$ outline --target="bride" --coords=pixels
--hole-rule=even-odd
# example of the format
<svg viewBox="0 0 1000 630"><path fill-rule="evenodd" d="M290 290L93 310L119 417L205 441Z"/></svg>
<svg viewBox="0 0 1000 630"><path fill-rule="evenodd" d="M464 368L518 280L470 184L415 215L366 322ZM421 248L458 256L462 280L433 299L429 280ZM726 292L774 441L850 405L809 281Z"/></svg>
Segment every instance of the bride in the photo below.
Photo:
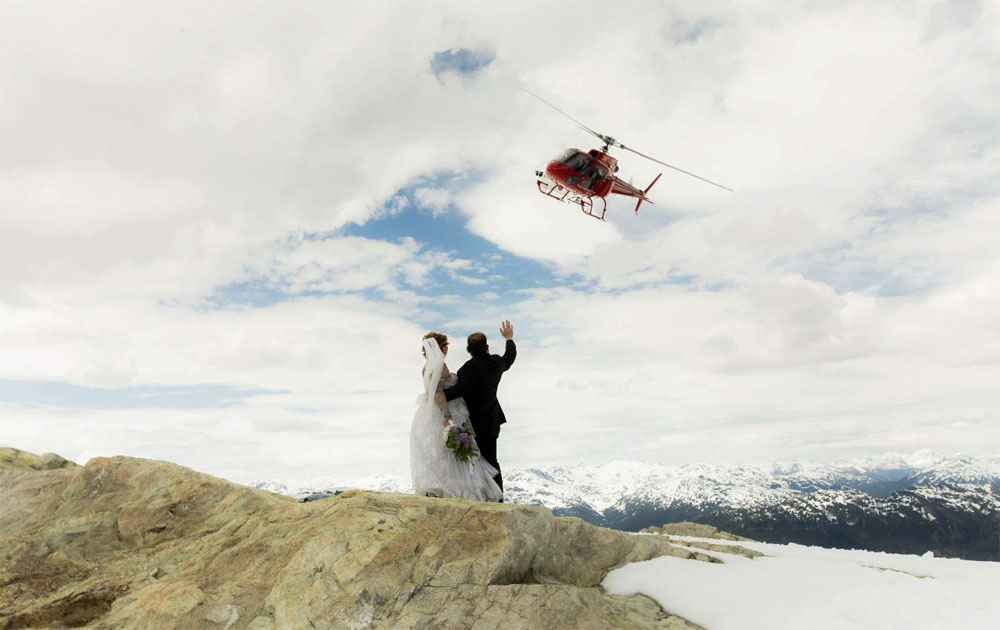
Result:
<svg viewBox="0 0 1000 630"><path fill-rule="evenodd" d="M431 332L425 335L423 342L425 365L423 369L424 392L418 400L418 407L411 426L410 445L410 465L414 492L419 495L453 497L487 501L499 501L503 494L493 477L498 471L479 455L466 462L460 461L446 445L446 432L449 425L464 426L472 433L466 402L460 398L447 403L442 389L454 384L457 379L443 362L449 346L446 335Z"/></svg>

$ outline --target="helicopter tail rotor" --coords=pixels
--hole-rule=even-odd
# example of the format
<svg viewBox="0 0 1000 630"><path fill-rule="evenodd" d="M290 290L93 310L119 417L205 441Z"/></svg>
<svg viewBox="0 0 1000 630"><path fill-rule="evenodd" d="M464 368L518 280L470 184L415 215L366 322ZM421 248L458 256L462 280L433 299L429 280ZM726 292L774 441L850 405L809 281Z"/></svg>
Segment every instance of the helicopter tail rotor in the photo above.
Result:
<svg viewBox="0 0 1000 630"><path fill-rule="evenodd" d="M654 179L642 192L642 196L638 200L634 210L635 214L639 214L639 209L641 205L645 200L652 204L654 202L646 197L646 193L655 185L662 176L662 171Z"/></svg>

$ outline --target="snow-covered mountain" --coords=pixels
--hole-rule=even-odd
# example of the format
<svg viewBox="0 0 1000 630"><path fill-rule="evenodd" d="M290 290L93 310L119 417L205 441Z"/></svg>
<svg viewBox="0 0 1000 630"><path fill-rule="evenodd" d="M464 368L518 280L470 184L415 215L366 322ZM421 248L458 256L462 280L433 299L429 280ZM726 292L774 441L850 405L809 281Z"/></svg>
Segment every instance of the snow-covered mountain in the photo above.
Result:
<svg viewBox="0 0 1000 630"><path fill-rule="evenodd" d="M290 482L268 481L255 482L249 485L255 488L293 497L302 501L312 500L334 496L343 490L352 489L361 489L382 492L407 492L406 484L400 479L386 475L379 475L342 481L324 479L317 479L306 482Z"/></svg>
<svg viewBox="0 0 1000 630"><path fill-rule="evenodd" d="M926 452L919 452L909 456L895 455L829 464L801 463L777 463L769 467L702 465L665 466L632 462L580 467L545 467L520 470L504 476L508 496L514 501L541 504L551 508L585 508L601 513L638 502L665 505L681 503L692 506L723 506L730 508L748 509L781 503L790 497L824 491L855 491L873 496L888 496L899 491L925 486L979 486L1000 485L1000 458L982 459L961 456L936 457Z"/></svg>
<svg viewBox="0 0 1000 630"><path fill-rule="evenodd" d="M1000 561L1000 458L942 457L923 451L906 455L897 454L829 464L782 462L767 466L684 465L668 466L635 462L618 462L595 466L553 466L522 469L505 473L506 498L510 502L545 505L557 514L578 516L595 524L632 531L676 521L697 521L767 542L862 548L903 553L921 553L930 550L940 555ZM335 484L318 482L298 487L263 482L256 486L303 499L322 498L348 487L407 492L407 482L385 476Z"/></svg>
<svg viewBox="0 0 1000 630"><path fill-rule="evenodd" d="M762 541L915 553L931 550L940 555L1000 561L1000 458L940 457L924 452L908 456L898 455L833 464L781 463L767 467L686 465L673 467L630 463L578 468L550 467L517 471L506 477L507 494L511 501L546 505L558 514L578 516L596 524L633 531L669 522L686 521L701 522Z"/></svg>

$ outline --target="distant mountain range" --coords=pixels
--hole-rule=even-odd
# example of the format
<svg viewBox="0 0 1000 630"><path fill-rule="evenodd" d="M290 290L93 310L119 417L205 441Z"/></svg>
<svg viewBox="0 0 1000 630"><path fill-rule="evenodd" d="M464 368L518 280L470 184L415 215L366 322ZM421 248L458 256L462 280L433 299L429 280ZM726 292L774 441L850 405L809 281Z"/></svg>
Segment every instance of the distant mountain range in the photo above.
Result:
<svg viewBox="0 0 1000 630"><path fill-rule="evenodd" d="M619 462L597 466L528 468L504 474L508 501L544 505L558 515L572 515L602 526L629 531L680 521L696 521L760 541L919 554L929 551L941 556L1000 561L1000 458L940 457L922 451L911 455L893 455L833 464L781 463L768 467L696 465L672 466ZM408 485L390 477L377 477L337 486L294 488L274 483L262 483L255 486L305 499L329 496L344 486L400 492Z"/></svg>

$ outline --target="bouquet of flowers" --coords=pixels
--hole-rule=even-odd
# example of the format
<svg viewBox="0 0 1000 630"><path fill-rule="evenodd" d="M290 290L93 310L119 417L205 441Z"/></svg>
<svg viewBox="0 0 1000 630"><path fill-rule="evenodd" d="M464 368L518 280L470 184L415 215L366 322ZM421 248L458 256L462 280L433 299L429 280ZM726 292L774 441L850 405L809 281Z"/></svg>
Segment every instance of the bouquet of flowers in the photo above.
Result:
<svg viewBox="0 0 1000 630"><path fill-rule="evenodd" d="M464 462L469 462L480 455L475 444L474 432L467 423L460 426L449 424L445 431L446 446L450 449L458 460Z"/></svg>

